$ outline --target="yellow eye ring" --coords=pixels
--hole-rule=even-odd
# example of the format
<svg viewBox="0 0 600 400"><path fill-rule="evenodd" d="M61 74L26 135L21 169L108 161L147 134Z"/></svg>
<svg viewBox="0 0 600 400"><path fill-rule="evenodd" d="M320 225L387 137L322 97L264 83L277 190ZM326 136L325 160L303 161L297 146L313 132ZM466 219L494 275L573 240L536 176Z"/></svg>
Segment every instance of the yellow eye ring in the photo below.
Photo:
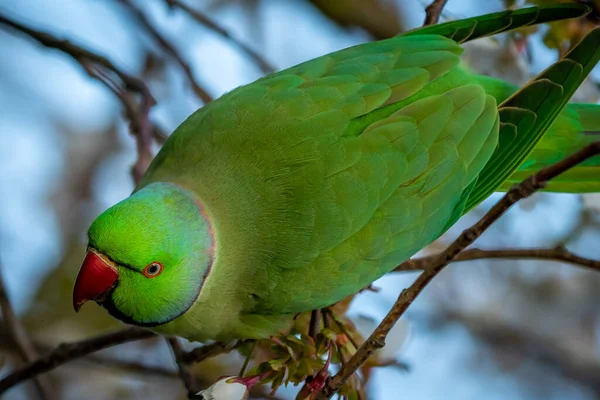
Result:
<svg viewBox="0 0 600 400"><path fill-rule="evenodd" d="M164 268L164 266L159 262L155 261L147 265L142 272L145 277L149 278L153 278L161 274Z"/></svg>

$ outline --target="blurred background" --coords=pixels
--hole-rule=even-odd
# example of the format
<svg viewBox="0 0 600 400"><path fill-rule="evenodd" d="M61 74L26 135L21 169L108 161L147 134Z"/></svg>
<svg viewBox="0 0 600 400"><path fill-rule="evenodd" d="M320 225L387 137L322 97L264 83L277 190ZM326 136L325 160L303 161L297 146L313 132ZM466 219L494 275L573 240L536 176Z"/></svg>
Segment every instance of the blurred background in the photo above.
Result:
<svg viewBox="0 0 600 400"><path fill-rule="evenodd" d="M84 313L74 314L71 305L71 287L86 245L85 232L90 222L106 208L128 196L133 187L131 168L136 159L136 148L118 99L67 55L44 47L0 24L0 263L10 299L42 353L60 342L81 339L121 325L96 306L87 306ZM392 366L373 369L368 388L369 399L560 399L583 400L600 398L600 274L558 263L535 261L481 261L452 264L416 301L390 339L383 356L400 361L406 368ZM166 0L121 1L115 0L2 0L0 13L27 25L67 39L103 55L128 72L144 78L158 102L149 116L167 134L203 103L180 66L156 40L147 25L166 38L188 64L195 81L213 98L262 76L271 67L276 70L352 45L387 37L422 25L428 1L410 0L190 0L186 3L226 31L235 41L198 22L180 7L169 7ZM177 399L186 396L167 345L159 339L123 345L68 364L47 375L62 399ZM563 244L580 255L600 259L600 197L543 193L517 205L477 242L480 248L547 247ZM557 59L591 24L576 21L470 43L464 59L482 73L521 83ZM356 297L348 314L367 335L393 303L401 289L414 281L416 273L395 273L375 283L380 293L364 292ZM449 0L441 20L462 18L524 5L524 1ZM219 376L238 372L242 359L234 354L207 361L193 370L201 386L207 387ZM494 196L464 218L427 251L440 250L467 225L480 218L499 196ZM0 328L0 377L22 364ZM600 97L598 68L577 95L579 101L597 102ZM37 396L30 382L10 391L6 399L28 399ZM293 387L276 392L280 399L295 398ZM240 42L260 56L258 61L239 46ZM152 368L142 370L129 361L139 362Z"/></svg>

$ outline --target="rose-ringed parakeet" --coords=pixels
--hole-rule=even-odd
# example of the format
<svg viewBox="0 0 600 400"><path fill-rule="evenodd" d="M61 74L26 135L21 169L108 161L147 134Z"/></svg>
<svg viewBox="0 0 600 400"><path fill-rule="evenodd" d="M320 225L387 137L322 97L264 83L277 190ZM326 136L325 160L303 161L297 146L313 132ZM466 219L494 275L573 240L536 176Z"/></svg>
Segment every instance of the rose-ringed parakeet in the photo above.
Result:
<svg viewBox="0 0 600 400"><path fill-rule="evenodd" d="M529 174L591 141L600 130L600 107L566 103L600 58L600 29L593 30L569 54L517 91L508 83L475 74L460 65L461 42L528 25L581 16L588 12L585 6L569 3L493 14L421 28L384 41L364 44L329 54L265 77L225 95L195 112L169 137L131 196L98 216L89 229L89 248L74 286L73 305L78 310L85 301L95 300L121 321L198 341L269 337L290 321L295 314L328 306L369 285L444 233L456 220L495 191L504 189L519 174ZM600 162L597 158L549 189L557 191L588 191L600 189Z"/></svg>

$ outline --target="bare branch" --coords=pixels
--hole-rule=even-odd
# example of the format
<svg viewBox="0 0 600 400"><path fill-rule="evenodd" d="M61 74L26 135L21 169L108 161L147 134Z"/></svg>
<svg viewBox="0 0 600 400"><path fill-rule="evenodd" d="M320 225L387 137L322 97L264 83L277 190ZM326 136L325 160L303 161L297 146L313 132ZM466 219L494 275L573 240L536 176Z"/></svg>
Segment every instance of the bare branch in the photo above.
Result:
<svg viewBox="0 0 600 400"><path fill-rule="evenodd" d="M317 309L318 310L313 310L311 313L311 317L309 325L309 330L308 335L315 340L320 330L321 320L321 310Z"/></svg>
<svg viewBox="0 0 600 400"><path fill-rule="evenodd" d="M443 10L448 0L435 0L425 9L426 17L424 21L423 26L433 25L438 23Z"/></svg>
<svg viewBox="0 0 600 400"><path fill-rule="evenodd" d="M166 0L167 4L172 7L177 7L188 14L199 23L234 44L239 49L255 62L264 73L271 73L276 69L255 51L232 36L228 31L217 24L199 11L190 7L179 0Z"/></svg>
<svg viewBox="0 0 600 400"><path fill-rule="evenodd" d="M545 249L507 249L493 250L471 249L462 252L451 262L458 262L485 259L532 259L552 261L569 263L578 266L600 271L600 261L586 258L577 255L571 252L563 246L557 246L557 247ZM399 265L394 271L397 272L422 270L431 266L431 263L440 255L433 255L409 260Z"/></svg>
<svg viewBox="0 0 600 400"><path fill-rule="evenodd" d="M14 313L2 276L1 265L0 268L0 309L2 317L2 322L5 326L11 340L24 363L30 363L38 357L32 341L20 321ZM42 377L35 377L34 382L39 394L42 399L54 399L53 389L48 380Z"/></svg>
<svg viewBox="0 0 600 400"><path fill-rule="evenodd" d="M180 343L176 338L171 337L166 339L173 353L174 358L179 372L179 376L183 382L187 390L188 396L195 394L198 390L195 384L194 379L189 370L187 365L182 361L184 354L183 348Z"/></svg>
<svg viewBox="0 0 600 400"><path fill-rule="evenodd" d="M124 108L125 116L130 121L129 129L132 135L136 138L136 142L138 158L132 169L132 175L135 183L138 183L144 173L152 160L151 141L151 137L147 137L147 131L149 122L148 117L149 110L151 106L147 101L148 97L143 97L141 105L138 105L129 92L124 91L106 74L102 70L98 69L92 64L84 60L81 64L91 77L94 77L104 84L121 102ZM152 137L162 136L157 127L152 127Z"/></svg>
<svg viewBox="0 0 600 400"><path fill-rule="evenodd" d="M106 348L133 341L149 338L155 336L153 332L138 328L130 328L105 334L104 334L80 341L71 343L64 343L58 346L51 352L47 355L29 364L25 367L17 370L0 380L0 395L12 387L26 380L31 379L58 367L68 362Z"/></svg>
<svg viewBox="0 0 600 400"><path fill-rule="evenodd" d="M78 62L82 59L86 59L103 67L111 71L121 79L126 86L126 88L142 94L149 95L149 91L144 82L140 79L123 71L106 58L72 43L64 39L59 39L50 34L27 27L20 23L10 19L0 14L0 23L8 26L34 39L44 46L50 48L54 48L68 54Z"/></svg>
<svg viewBox="0 0 600 400"><path fill-rule="evenodd" d="M232 345L222 342L217 342L199 347L191 351L182 353L180 359L183 363L194 363L201 362L209 358L215 357L222 354L228 353L233 350L240 346L245 341L239 341Z"/></svg>
<svg viewBox="0 0 600 400"><path fill-rule="evenodd" d="M122 70L105 57L63 39L59 39L48 33L33 29L0 14L0 23L8 26L30 37L46 47L57 49L70 56L76 61L92 76L100 80L116 94L122 102L131 121L131 130L136 138L138 150L138 159L133 168L136 181L140 178L152 159L151 148L153 136L159 136L154 127L154 132L149 120L149 110L156 102L144 81ZM118 94L128 92L126 91L138 93L141 97L139 109L124 101L124 96ZM121 81L122 85L116 83L115 78ZM130 112L130 108L136 109L136 112Z"/></svg>
<svg viewBox="0 0 600 400"><path fill-rule="evenodd" d="M129 0L119 0L123 5L130 10L130 11L140 24L169 56L180 66L188 80L189 83L196 94L205 104L211 102L213 99L211 95L201 86L197 82L195 78L191 67L175 47L154 27L149 19L142 10Z"/></svg>
<svg viewBox="0 0 600 400"><path fill-rule="evenodd" d="M548 181L584 161L600 153L600 141L590 144L579 151L554 164L542 169L519 184L514 186L475 224L466 230L443 252L434 258L431 263L409 288L403 290L392 308L368 339L364 342L350 360L344 364L338 373L329 380L319 395L318 399L327 399L334 395L342 386L374 352L385 346L385 339L394 325L416 298L439 272L480 236L513 205L519 201L530 196L537 191L545 187Z"/></svg>
<svg viewBox="0 0 600 400"><path fill-rule="evenodd" d="M134 374L138 374L146 376L152 376L169 378L174 379L179 379L179 374L174 370L164 367L149 365L139 362L119 359L111 357L107 357L99 354L96 355L92 354L75 360L102 367L113 368Z"/></svg>

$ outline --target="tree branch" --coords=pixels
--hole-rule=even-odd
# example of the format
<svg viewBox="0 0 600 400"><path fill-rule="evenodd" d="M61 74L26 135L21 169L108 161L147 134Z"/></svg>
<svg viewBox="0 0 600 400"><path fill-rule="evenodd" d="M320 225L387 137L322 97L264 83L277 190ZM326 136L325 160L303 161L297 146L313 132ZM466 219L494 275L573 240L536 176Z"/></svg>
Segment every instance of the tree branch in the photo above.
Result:
<svg viewBox="0 0 600 400"><path fill-rule="evenodd" d="M0 265L0 309L2 317L2 321L6 328L10 339L15 346L22 360L26 363L30 363L38 357L32 341L20 321L14 313L2 276L2 269ZM55 399L54 392L48 380L37 376L34 380L39 396L43 399Z"/></svg>
<svg viewBox="0 0 600 400"><path fill-rule="evenodd" d="M232 345L222 342L217 342L199 347L191 351L187 352L183 352L180 356L180 361L184 363L194 363L201 362L206 359L218 356L218 355L228 353L233 350L240 346L245 341L239 341Z"/></svg>
<svg viewBox="0 0 600 400"><path fill-rule="evenodd" d="M146 169L152 159L151 148L153 136L159 137L156 128L152 128L149 119L149 111L156 102L147 86L143 80L122 70L105 57L63 39L59 39L48 33L30 28L5 16L0 15L0 23L8 26L30 37L45 47L57 49L70 56L77 62L92 76L98 79L111 89L118 96L131 120L131 129L136 139L138 147L138 159L133 167L135 176L138 180ZM124 95L119 95L128 91L137 93L141 96L140 107L134 107L124 100ZM116 82L115 78L121 81L121 86ZM131 108L137 110L131 113Z"/></svg>
<svg viewBox="0 0 600 400"><path fill-rule="evenodd" d="M199 11L178 0L165 0L170 7L175 7L179 8L186 13L200 24L226 39L235 45L240 50L255 62L265 74L275 71L275 68L260 55L255 51L232 36L228 31L217 24Z"/></svg>
<svg viewBox="0 0 600 400"><path fill-rule="evenodd" d="M151 376L168 378L173 379L179 379L179 374L174 370L165 367L150 365L146 365L140 362L135 361L123 360L111 357L107 357L99 354L97 355L91 354L78 359L75 361L81 361L96 366L120 370L134 374L139 374L147 377Z"/></svg>
<svg viewBox="0 0 600 400"><path fill-rule="evenodd" d="M308 336L312 338L316 341L317 334L320 332L321 318L321 310L317 309L311 312L311 316L309 326Z"/></svg>
<svg viewBox="0 0 600 400"><path fill-rule="evenodd" d="M433 25L438 23L443 10L448 0L434 0L430 5L426 7L425 12L426 12L426 16L424 21L423 26Z"/></svg>
<svg viewBox="0 0 600 400"><path fill-rule="evenodd" d="M138 106L132 97L130 92L124 91L106 73L87 61L83 60L81 64L91 77L94 77L104 84L121 102L124 108L125 116L129 121L129 129L131 133L136 139L136 143L138 158L132 169L132 175L135 183L137 184L143 175L152 160L151 141L151 137L147 137L148 122L148 115L151 104L147 101L147 97L142 97L142 103ZM163 135L157 132L157 128L153 128L152 136L156 138Z"/></svg>
<svg viewBox="0 0 600 400"><path fill-rule="evenodd" d="M534 259L568 263L594 270L600 271L600 261L586 258L577 255L571 252L563 246L557 246L557 247L545 249L508 249L492 250L472 249L466 250L460 253L452 262L458 262L485 259ZM409 260L399 265L394 271L396 272L422 270L430 267L432 261L436 259L439 255L433 255Z"/></svg>
<svg viewBox="0 0 600 400"><path fill-rule="evenodd" d="M334 395L342 386L373 353L384 346L386 337L394 325L416 298L439 272L480 236L513 205L522 199L526 198L546 186L548 181L584 161L600 153L600 141L590 144L579 151L554 164L542 169L519 184L515 185L475 224L466 230L443 252L435 257L424 271L409 288L403 290L392 308L368 339L364 342L350 360L344 364L338 373L329 380L319 395L318 399L327 399Z"/></svg>
<svg viewBox="0 0 600 400"><path fill-rule="evenodd" d="M140 24L169 56L180 66L193 90L198 97L206 104L213 100L212 96L201 86L197 82L193 74L191 66L187 63L179 52L152 24L149 19L142 10L129 0L119 0L132 14Z"/></svg>
<svg viewBox="0 0 600 400"><path fill-rule="evenodd" d="M155 336L153 332L138 328L130 328L97 336L77 342L61 344L47 355L29 364L23 368L14 371L0 381L0 395L12 387L26 380L31 379L73 360L103 349L128 342L149 338Z"/></svg>
<svg viewBox="0 0 600 400"><path fill-rule="evenodd" d="M195 394L198 390L196 387L194 379L189 370L187 365L182 361L185 354L181 345L177 338L170 337L166 339L173 353L174 358L179 372L179 376L183 382L185 387L187 391L188 397Z"/></svg>

